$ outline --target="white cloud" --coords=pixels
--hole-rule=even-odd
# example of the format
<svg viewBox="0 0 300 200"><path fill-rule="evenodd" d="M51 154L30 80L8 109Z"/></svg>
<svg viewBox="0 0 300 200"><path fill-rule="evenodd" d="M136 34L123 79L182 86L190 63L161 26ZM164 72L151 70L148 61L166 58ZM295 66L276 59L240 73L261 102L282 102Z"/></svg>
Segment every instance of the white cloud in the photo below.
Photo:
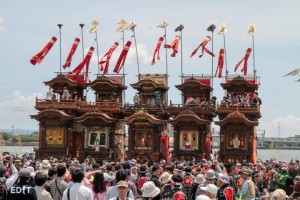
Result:
<svg viewBox="0 0 300 200"><path fill-rule="evenodd" d="M270 121L265 122L263 121L260 122L259 129L267 130L266 131L266 137L279 137L277 136L284 137L288 137L296 135L300 135L300 118L292 115L287 115L289 116L283 116L275 118Z"/></svg>
<svg viewBox="0 0 300 200"><path fill-rule="evenodd" d="M3 129L9 129L12 125L16 128L24 128L33 129L35 125L36 126L37 122L29 117L29 115L31 115L37 113L37 112L34 108L36 96L40 97L38 98L43 98L41 94L36 93L29 96L24 96L21 92L17 91L14 91L11 98L2 102L0 102L0 109L1 113L0 118L0 128Z"/></svg>
<svg viewBox="0 0 300 200"><path fill-rule="evenodd" d="M138 54L139 63L142 64L149 65L151 63L152 57L149 53L148 54L147 48L145 44L137 44ZM136 49L137 48L133 47L129 50L128 56L128 60L126 61L128 64L132 64L137 62L136 59Z"/></svg>
<svg viewBox="0 0 300 200"><path fill-rule="evenodd" d="M3 25L4 19L0 17L0 32L5 32L6 30L5 26Z"/></svg>

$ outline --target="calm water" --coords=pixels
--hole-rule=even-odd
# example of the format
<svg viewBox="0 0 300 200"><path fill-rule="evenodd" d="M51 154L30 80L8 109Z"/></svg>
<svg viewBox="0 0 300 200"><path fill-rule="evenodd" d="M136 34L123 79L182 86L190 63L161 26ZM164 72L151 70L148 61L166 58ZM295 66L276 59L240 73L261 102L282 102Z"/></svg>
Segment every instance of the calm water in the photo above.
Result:
<svg viewBox="0 0 300 200"><path fill-rule="evenodd" d="M9 152L14 155L19 154L17 155L22 155L26 153L30 153L33 152L33 148L35 147L31 146L2 146L1 145L0 150L2 156L2 152L7 152L5 151Z"/></svg>
<svg viewBox="0 0 300 200"><path fill-rule="evenodd" d="M285 150L267 149L257 149L257 159L262 159L260 160L264 161L271 158L276 158L277 161L289 161L293 159L300 159L300 150ZM213 149L213 153L215 150L216 149Z"/></svg>
<svg viewBox="0 0 300 200"><path fill-rule="evenodd" d="M260 159L264 161L267 159L274 158L276 158L277 161L289 161L292 159L300 159L300 150L282 150L270 149L272 150L264 149L259 149L257 150L258 154L258 159ZM26 153L29 153L33 151L33 147L31 146L2 146L0 149L1 155L3 151L7 151L15 155L17 154L22 155ZM212 150L215 151L215 149Z"/></svg>
<svg viewBox="0 0 300 200"><path fill-rule="evenodd" d="M276 158L277 161L287 161L287 162L293 159L300 159L300 150L287 150L265 149L258 149L257 151L258 155L258 159L260 159L264 161L267 159L274 158Z"/></svg>

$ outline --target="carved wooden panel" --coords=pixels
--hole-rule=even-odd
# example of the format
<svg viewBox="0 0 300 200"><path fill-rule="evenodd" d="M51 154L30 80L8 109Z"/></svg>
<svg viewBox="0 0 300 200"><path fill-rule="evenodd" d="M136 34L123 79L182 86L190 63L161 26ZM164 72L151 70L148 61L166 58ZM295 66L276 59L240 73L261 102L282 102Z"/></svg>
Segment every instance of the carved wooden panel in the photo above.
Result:
<svg viewBox="0 0 300 200"><path fill-rule="evenodd" d="M65 137L64 131L64 127L47 127L46 130L46 146L49 147L63 147L64 145L64 139L65 141L64 135Z"/></svg>

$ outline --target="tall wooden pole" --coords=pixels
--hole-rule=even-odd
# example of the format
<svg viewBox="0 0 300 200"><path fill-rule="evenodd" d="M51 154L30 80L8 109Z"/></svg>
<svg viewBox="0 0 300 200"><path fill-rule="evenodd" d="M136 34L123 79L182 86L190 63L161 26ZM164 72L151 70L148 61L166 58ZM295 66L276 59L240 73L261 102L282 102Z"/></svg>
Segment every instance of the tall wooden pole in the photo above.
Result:
<svg viewBox="0 0 300 200"><path fill-rule="evenodd" d="M207 31L211 32L212 44L212 55L214 52L213 46L214 44L214 39L213 35L214 37L213 33L216 27L214 24L211 24L207 29ZM214 57L212 56L211 64L213 65L211 65L212 75L211 73L212 77L212 89L214 85L214 79L213 81L214 77L213 79L214 75L214 70L213 66L214 62L213 61ZM213 89L212 91L212 97L213 95Z"/></svg>
<svg viewBox="0 0 300 200"><path fill-rule="evenodd" d="M79 24L79 25L81 28L81 37L82 43L81 41L82 46L81 44L82 48L82 56L84 61L84 45L83 34L83 30L84 24Z"/></svg>
<svg viewBox="0 0 300 200"><path fill-rule="evenodd" d="M62 55L61 46L62 46L61 43L61 27L64 25L60 24L56 25L59 27L59 31L60 43L60 66L59 64L60 68L60 74L61 72L62 62L61 64L62 60L62 56L61 53Z"/></svg>
<svg viewBox="0 0 300 200"><path fill-rule="evenodd" d="M163 22L156 27L159 28L163 28L164 30L164 37L165 41L164 45L168 44L167 43L167 29L166 29L169 24L165 21L161 21ZM169 77L168 70L168 50L169 49L165 48L165 52L166 58L165 56L166 61L165 65L166 71L166 85L168 88L168 77L169 79L168 75ZM166 100L168 106L168 92L166 95Z"/></svg>

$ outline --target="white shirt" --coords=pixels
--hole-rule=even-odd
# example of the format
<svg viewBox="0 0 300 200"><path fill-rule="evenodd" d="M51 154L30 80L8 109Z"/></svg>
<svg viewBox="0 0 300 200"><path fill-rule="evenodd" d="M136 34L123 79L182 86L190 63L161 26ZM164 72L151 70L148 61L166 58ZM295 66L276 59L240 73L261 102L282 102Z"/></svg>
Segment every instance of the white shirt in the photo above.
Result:
<svg viewBox="0 0 300 200"><path fill-rule="evenodd" d="M38 200L53 200L49 192L47 192L44 188L44 187L39 186L35 186L35 188Z"/></svg>
<svg viewBox="0 0 300 200"><path fill-rule="evenodd" d="M93 200L93 194L91 189L83 185L83 183L74 183L74 184L70 189L70 200ZM63 195L62 200L68 200L67 194L69 189L66 189L63 193Z"/></svg>
<svg viewBox="0 0 300 200"><path fill-rule="evenodd" d="M117 197L117 195L118 195L116 190L116 186L112 186L107 190L105 200L110 200L112 198ZM128 196L129 199L133 199L134 197L132 192L130 188Z"/></svg>
<svg viewBox="0 0 300 200"><path fill-rule="evenodd" d="M15 164L11 164L10 166L12 170L12 172L11 176L7 179L6 180L5 184L8 190L14 183L15 183L18 178L18 171L14 165ZM6 178L2 177L1 176L0 181L2 181Z"/></svg>
<svg viewBox="0 0 300 200"><path fill-rule="evenodd" d="M118 197L115 197L108 200L120 200L122 199L118 199ZM132 200L134 199L130 198L127 197L123 200Z"/></svg>

